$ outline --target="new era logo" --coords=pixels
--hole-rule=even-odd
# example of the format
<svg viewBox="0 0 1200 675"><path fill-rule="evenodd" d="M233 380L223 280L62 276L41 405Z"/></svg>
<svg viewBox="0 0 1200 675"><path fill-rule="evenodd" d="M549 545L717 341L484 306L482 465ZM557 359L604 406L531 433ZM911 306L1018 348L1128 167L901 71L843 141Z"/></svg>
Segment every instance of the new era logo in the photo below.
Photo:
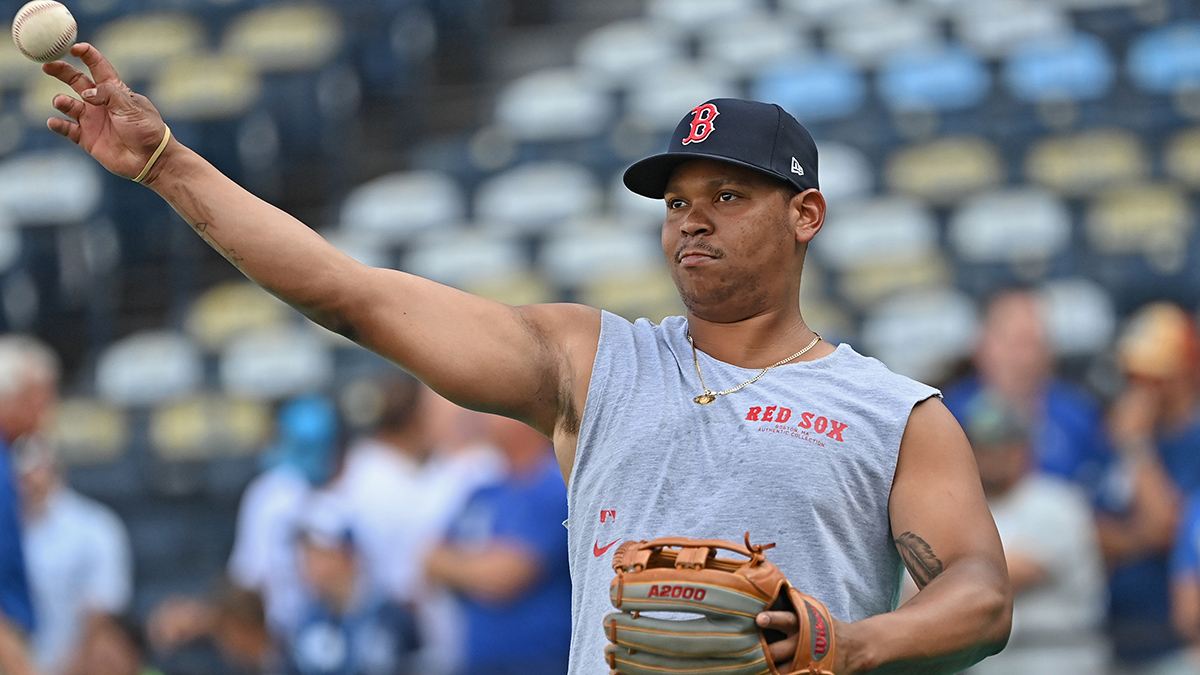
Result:
<svg viewBox="0 0 1200 675"><path fill-rule="evenodd" d="M803 176L804 172L803 168L795 157L792 157L791 166L791 172L792 172L798 175Z"/></svg>

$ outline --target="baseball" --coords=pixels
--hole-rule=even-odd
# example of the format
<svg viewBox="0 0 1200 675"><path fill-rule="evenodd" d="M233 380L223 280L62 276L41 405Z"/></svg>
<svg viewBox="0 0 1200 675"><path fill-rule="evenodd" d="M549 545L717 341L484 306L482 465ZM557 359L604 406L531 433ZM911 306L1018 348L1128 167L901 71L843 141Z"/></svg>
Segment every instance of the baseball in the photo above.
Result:
<svg viewBox="0 0 1200 675"><path fill-rule="evenodd" d="M26 57L39 62L50 62L63 57L74 43L77 35L77 24L69 10L62 3L52 0L33 0L21 7L13 21L12 30L13 39L19 49Z"/></svg>

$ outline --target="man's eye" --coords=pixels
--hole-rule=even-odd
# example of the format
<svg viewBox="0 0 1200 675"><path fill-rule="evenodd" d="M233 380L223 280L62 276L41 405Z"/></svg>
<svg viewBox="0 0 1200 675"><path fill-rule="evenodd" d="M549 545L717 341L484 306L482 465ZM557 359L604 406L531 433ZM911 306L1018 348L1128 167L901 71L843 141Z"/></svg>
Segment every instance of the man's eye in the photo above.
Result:
<svg viewBox="0 0 1200 675"><path fill-rule="evenodd" d="M719 193L718 200L725 202L731 201L736 198L736 195L727 192Z"/></svg>
<svg viewBox="0 0 1200 675"><path fill-rule="evenodd" d="M668 199L667 202L667 207L670 209L674 209L681 208L684 204L683 200L679 199Z"/></svg>

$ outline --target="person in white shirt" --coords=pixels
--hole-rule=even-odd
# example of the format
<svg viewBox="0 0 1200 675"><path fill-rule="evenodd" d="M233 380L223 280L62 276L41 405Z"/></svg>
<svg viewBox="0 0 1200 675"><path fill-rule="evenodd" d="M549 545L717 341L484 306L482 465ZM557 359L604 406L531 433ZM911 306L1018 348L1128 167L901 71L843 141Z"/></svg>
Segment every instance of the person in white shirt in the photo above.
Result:
<svg viewBox="0 0 1200 675"><path fill-rule="evenodd" d="M112 509L73 490L64 483L60 467L52 448L45 440L30 438L19 450L18 464L24 528L23 541L38 627L32 637L35 664L41 673L52 675L63 672L80 649L87 622L95 616L121 614L129 608L132 595L132 558L128 534L124 524Z"/></svg>
<svg viewBox="0 0 1200 675"><path fill-rule="evenodd" d="M985 494L1001 537L1014 594L1012 633L1006 649L969 669L970 675L1061 675L1065 673L1106 673L1110 662L1110 648L1103 633L1107 599L1103 563L1091 506L1082 489L1060 478L1035 471L1032 460L1029 423L1021 415L985 390L968 402L964 427L975 453Z"/></svg>
<svg viewBox="0 0 1200 675"><path fill-rule="evenodd" d="M353 520L357 544L367 571L393 601L413 606L418 615L423 642L422 657L425 671L443 672L451 666L448 657L454 653L455 623L449 599L427 585L421 566L426 554L441 540L443 533L475 488L499 474L502 467L496 453L480 447L448 450L441 445L450 430L460 431L471 422L444 408L452 405L401 370L376 382L378 411L371 433L349 443L343 472L329 488L342 499ZM451 423L448 429L440 428L443 420ZM477 415L458 408L467 416Z"/></svg>

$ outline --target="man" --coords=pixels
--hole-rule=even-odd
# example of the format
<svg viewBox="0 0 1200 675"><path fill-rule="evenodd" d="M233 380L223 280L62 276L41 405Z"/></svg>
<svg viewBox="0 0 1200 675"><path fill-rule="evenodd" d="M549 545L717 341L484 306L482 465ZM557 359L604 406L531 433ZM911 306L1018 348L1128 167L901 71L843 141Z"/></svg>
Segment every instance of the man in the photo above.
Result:
<svg viewBox="0 0 1200 675"><path fill-rule="evenodd" d="M305 583L306 600L299 614L295 629L285 642L285 672L294 675L406 675L416 672L415 655L418 639L414 616L409 608L391 600L369 574L357 545L352 516L335 493L317 493L306 504L298 529L301 566Z"/></svg>
<svg viewBox="0 0 1200 675"><path fill-rule="evenodd" d="M971 675L1108 673L1110 651L1103 632L1107 603L1104 568L1090 502L1084 490L1062 478L1038 471L1032 455L1033 426L1024 415L991 391L981 390L963 406L964 424L976 456L983 487L1002 539L1014 594L1013 633L1005 650L971 669Z"/></svg>
<svg viewBox="0 0 1200 675"><path fill-rule="evenodd" d="M43 439L35 438L22 444L18 460L24 521L23 541L39 628L33 637L34 656L40 671L49 675L62 673L81 646L88 622L92 617L124 614L131 603L133 587L132 553L125 526L110 508L73 490L63 482L62 471L53 447Z"/></svg>
<svg viewBox="0 0 1200 675"><path fill-rule="evenodd" d="M489 673L493 675L559 675L567 671L570 636L571 583L567 557L567 533L561 524L567 516L566 492L547 438L527 425L504 417L490 416L488 437L507 459L507 473L500 482L478 489L452 524L446 541L430 553L425 563L427 578L454 591L464 611L465 625L461 635L465 657L458 673Z"/></svg>
<svg viewBox="0 0 1200 675"><path fill-rule="evenodd" d="M982 390L987 389L1027 416L1034 427L1033 448L1034 460L1041 471L1081 484L1101 502L1105 500L1105 479L1111 477L1112 454L1105 437L1100 405L1084 391L1054 376L1054 359L1042 314L1042 304L1035 292L1021 289L1008 289L998 293L988 302L973 360L975 373L945 391L945 404L960 420L964 419L966 404Z"/></svg>
<svg viewBox="0 0 1200 675"><path fill-rule="evenodd" d="M671 152L630 168L625 182L641 194L666 200L663 251L688 313L657 326L643 320L635 325L594 308L564 304L509 307L401 272L363 267L286 214L252 196L169 136L151 102L129 90L94 46L80 43L71 49L89 68L91 77L60 61L43 67L82 97L56 96L49 128L78 144L116 175L140 179L166 199L198 233L248 276L322 324L392 359L454 402L520 419L551 438L568 487L574 600L571 674L604 673L602 617L607 611L611 561L601 555L610 541L671 535L739 539L747 529L762 541L779 542L773 558L795 584L824 602L835 616L839 675L886 668L894 672L953 672L1001 648L1008 636L1012 603L1002 552L965 435L932 390L890 373L879 363L821 341L800 316L799 289L805 251L824 223L825 203L816 185L816 147L802 126L776 106L733 100L709 101L684 118L672 139ZM771 645L771 658L781 662L796 651L796 615L766 611L760 622L790 636ZM923 590L902 608L893 610L902 556Z"/></svg>
<svg viewBox="0 0 1200 675"><path fill-rule="evenodd" d="M1100 517L1101 534L1110 563L1111 629L1117 661L1115 671L1123 675L1194 675L1200 671L1172 630L1172 614L1186 615L1186 594L1177 582L1174 608L1171 595L1172 581L1185 581L1190 572L1182 568L1171 572L1170 557L1184 497L1200 493L1200 396L1200 334L1192 316L1174 303L1154 302L1139 309L1127 322L1118 341L1118 355L1127 386L1111 407L1110 426L1114 444L1134 481L1126 509Z"/></svg>
<svg viewBox="0 0 1200 675"><path fill-rule="evenodd" d="M422 670L441 674L451 669L456 635L445 628L450 610L442 594L429 592L420 565L427 552L437 543L456 512L463 506L472 489L495 474L494 462L471 461L465 453L455 458L445 457L435 426L441 407L450 405L414 378L398 370L376 381L379 405L378 416L369 435L354 440L348 447L344 470L329 488L343 499L355 530L356 544L368 571L393 601L417 607L423 638Z"/></svg>
<svg viewBox="0 0 1200 675"><path fill-rule="evenodd" d="M13 335L0 338L0 671L16 675L23 675L32 667L25 642L34 627L34 612L28 581L19 520L20 509L11 450L13 443L45 427L57 401L60 370L58 358L46 345L32 337Z"/></svg>

